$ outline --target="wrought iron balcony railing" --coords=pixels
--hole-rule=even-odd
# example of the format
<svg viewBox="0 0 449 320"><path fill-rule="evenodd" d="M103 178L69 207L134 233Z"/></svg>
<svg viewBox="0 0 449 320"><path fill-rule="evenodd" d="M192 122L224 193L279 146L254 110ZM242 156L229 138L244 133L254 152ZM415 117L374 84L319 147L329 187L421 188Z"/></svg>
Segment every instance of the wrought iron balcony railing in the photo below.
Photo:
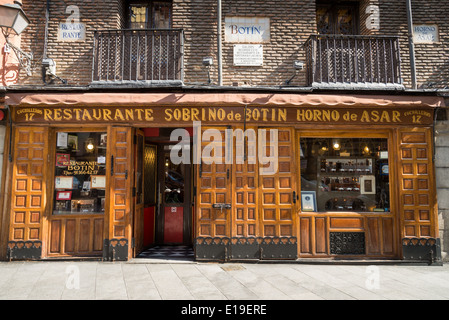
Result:
<svg viewBox="0 0 449 320"><path fill-rule="evenodd" d="M317 35L311 35L305 44L307 64L307 76L308 86L327 87L337 86L380 87L402 87L401 68L399 42L399 38L394 36Z"/></svg>
<svg viewBox="0 0 449 320"><path fill-rule="evenodd" d="M178 29L160 30L115 30L99 31L95 32L94 43L92 78L93 82L139 82L143 81L154 82L164 82L183 81L183 31Z"/></svg>

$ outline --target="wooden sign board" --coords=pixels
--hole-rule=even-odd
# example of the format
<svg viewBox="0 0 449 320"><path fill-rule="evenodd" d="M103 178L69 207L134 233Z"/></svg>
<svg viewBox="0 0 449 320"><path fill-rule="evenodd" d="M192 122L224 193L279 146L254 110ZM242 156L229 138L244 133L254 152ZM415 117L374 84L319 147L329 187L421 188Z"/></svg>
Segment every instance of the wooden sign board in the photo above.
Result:
<svg viewBox="0 0 449 320"><path fill-rule="evenodd" d="M70 107L14 107L13 112L13 121L17 123L76 124L76 123L91 124L105 123L147 125L175 125L186 126L196 121L206 124L237 124L241 123L274 125L293 124L341 124L346 125L350 124L359 125L375 124L392 125L432 125L434 111L430 108L423 109L403 108L392 109L372 108L349 109L321 107L199 107L157 107L112 107L108 108L82 107L78 108Z"/></svg>

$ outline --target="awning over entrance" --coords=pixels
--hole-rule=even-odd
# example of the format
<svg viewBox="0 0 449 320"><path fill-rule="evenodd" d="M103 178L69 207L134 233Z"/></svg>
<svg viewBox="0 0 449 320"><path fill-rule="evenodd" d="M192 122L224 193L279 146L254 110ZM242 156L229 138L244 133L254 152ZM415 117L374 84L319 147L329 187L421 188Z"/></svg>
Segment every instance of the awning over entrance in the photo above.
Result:
<svg viewBox="0 0 449 320"><path fill-rule="evenodd" d="M20 106L58 105L75 106L139 106L151 104L156 104L162 106L232 106L255 105L259 106L268 105L274 106L278 105L305 106L362 107L366 106L379 107L445 107L443 97L427 96L396 96L354 95L323 94L243 93L121 93L47 93L43 94L23 93L11 93L6 96L6 104Z"/></svg>

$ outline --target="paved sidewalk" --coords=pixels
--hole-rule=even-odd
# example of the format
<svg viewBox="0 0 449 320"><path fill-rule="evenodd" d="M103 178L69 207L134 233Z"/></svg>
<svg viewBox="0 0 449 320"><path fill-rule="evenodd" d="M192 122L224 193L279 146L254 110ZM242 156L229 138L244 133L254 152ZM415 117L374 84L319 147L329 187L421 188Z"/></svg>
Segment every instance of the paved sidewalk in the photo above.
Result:
<svg viewBox="0 0 449 320"><path fill-rule="evenodd" d="M239 264L189 263L176 262L162 263L131 262L125 263L88 262L0 262L0 299L23 300L27 299L66 300L76 299L89 300L141 300L307 300L373 299L377 300L424 299L445 300L449 299L449 266L381 266L278 264Z"/></svg>

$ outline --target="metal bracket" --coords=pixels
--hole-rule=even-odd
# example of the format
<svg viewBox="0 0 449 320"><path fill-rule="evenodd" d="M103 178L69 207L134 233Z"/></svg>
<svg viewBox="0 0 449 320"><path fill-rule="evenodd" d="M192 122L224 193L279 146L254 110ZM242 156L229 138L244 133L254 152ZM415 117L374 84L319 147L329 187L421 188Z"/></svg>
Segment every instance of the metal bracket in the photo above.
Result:
<svg viewBox="0 0 449 320"><path fill-rule="evenodd" d="M220 209L222 213L223 211L224 210L228 210L232 208L232 205L230 204L214 204L213 207L215 209Z"/></svg>
<svg viewBox="0 0 449 320"><path fill-rule="evenodd" d="M16 46L9 41L8 37L9 36L4 33L6 45L10 47L14 52L17 57L19 62L19 66L25 70L28 76L32 76L32 64L33 56L32 52L31 54L26 53Z"/></svg>

